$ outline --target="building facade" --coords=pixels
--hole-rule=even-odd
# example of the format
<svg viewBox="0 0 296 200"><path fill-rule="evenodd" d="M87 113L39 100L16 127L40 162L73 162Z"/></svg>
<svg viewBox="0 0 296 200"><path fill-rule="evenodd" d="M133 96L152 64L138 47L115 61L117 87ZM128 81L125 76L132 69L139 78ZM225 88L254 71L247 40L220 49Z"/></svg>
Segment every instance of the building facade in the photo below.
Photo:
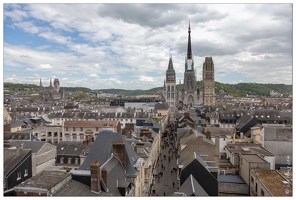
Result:
<svg viewBox="0 0 296 200"><path fill-rule="evenodd" d="M173 67L172 57L170 57L169 62L168 68L166 72L166 78L164 84L164 90L163 94L167 104L168 104L169 108L169 113L170 117L169 118L172 123L174 120L174 116L176 104L176 75L175 71Z"/></svg>
<svg viewBox="0 0 296 200"><path fill-rule="evenodd" d="M58 79L54 79L54 84L52 84L52 80L50 78L50 83L49 88L44 88L42 82L41 78L40 80L39 91L39 98L45 101L59 100L64 99L64 91L62 90L60 90L60 84Z"/></svg>
<svg viewBox="0 0 296 200"><path fill-rule="evenodd" d="M202 84L203 90L203 105L206 106L210 106L215 105L216 98L215 97L215 91L214 72L214 65L212 57L207 57L206 56L205 61L203 64L203 79Z"/></svg>

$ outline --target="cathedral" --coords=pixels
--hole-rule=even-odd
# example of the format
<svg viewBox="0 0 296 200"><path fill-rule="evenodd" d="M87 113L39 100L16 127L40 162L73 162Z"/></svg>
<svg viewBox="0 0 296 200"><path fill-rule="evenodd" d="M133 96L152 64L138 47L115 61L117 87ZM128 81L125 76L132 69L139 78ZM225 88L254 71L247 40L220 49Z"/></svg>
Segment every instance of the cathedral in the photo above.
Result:
<svg viewBox="0 0 296 200"><path fill-rule="evenodd" d="M52 80L50 78L50 85L48 89L43 87L41 79L40 78L39 94L39 98L45 101L49 101L58 100L64 99L64 91L62 90L60 90L60 86L59 81L58 79L54 79L54 84L52 84Z"/></svg>
<svg viewBox="0 0 296 200"><path fill-rule="evenodd" d="M180 109L193 107L194 106L202 107L203 106L211 106L215 105L215 95L214 72L214 65L212 57L206 57L203 66L202 80L200 85L197 85L196 80L196 72L194 66L194 62L192 54L191 41L191 33L190 24L189 22L188 35L187 54L185 58L185 68L183 85L177 91L176 84L176 75L173 66L172 56L171 58L170 56L168 68L166 71L166 78L164 82L163 95L170 108L171 112L174 111L175 106Z"/></svg>

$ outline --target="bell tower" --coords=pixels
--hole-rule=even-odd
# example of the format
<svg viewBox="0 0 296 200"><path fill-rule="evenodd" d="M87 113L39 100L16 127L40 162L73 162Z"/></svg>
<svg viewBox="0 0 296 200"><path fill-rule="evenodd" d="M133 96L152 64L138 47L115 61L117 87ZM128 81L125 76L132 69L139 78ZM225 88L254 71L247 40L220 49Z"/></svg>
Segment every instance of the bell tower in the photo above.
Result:
<svg viewBox="0 0 296 200"><path fill-rule="evenodd" d="M169 107L170 112L169 117L170 115L170 121L172 122L174 121L174 117L176 102L176 75L173 65L172 57L170 55L169 61L168 68L166 71L165 87L164 88L165 92L164 93L165 99Z"/></svg>

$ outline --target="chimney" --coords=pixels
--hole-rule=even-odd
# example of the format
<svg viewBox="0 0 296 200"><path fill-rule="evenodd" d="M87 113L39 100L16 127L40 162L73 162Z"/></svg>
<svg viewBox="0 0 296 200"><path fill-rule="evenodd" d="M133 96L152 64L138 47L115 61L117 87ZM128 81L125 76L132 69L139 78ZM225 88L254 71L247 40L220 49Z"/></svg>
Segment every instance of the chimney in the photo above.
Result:
<svg viewBox="0 0 296 200"><path fill-rule="evenodd" d="M106 167L105 166L102 170L102 178L107 188L108 188L108 181L107 177L108 171Z"/></svg>
<svg viewBox="0 0 296 200"><path fill-rule="evenodd" d="M114 156L118 158L121 162L125 170L126 168L126 153L125 146L124 142L117 142L113 143L113 152Z"/></svg>
<svg viewBox="0 0 296 200"><path fill-rule="evenodd" d="M10 124L8 123L9 124L4 124L4 131L10 132Z"/></svg>
<svg viewBox="0 0 296 200"><path fill-rule="evenodd" d="M99 192L101 190L100 181L100 166L97 160L96 162L92 162L90 166L91 176L91 190L97 192Z"/></svg>
<svg viewBox="0 0 296 200"><path fill-rule="evenodd" d="M87 146L87 140L84 140L83 143L83 148L84 150Z"/></svg>
<svg viewBox="0 0 296 200"><path fill-rule="evenodd" d="M209 129L206 133L206 138L211 139L211 131Z"/></svg>

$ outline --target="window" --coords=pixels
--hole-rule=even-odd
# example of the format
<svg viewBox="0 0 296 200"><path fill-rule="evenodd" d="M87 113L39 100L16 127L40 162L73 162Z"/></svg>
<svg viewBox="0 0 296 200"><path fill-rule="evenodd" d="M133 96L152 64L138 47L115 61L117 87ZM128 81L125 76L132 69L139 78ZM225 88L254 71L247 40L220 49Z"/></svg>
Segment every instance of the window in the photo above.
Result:
<svg viewBox="0 0 296 200"><path fill-rule="evenodd" d="M261 196L264 196L264 192L261 188Z"/></svg>
<svg viewBox="0 0 296 200"><path fill-rule="evenodd" d="M254 183L254 179L252 175L251 177L251 181L252 185Z"/></svg>
<svg viewBox="0 0 296 200"><path fill-rule="evenodd" d="M28 176L28 169L25 169L24 176L24 177Z"/></svg>
<svg viewBox="0 0 296 200"><path fill-rule="evenodd" d="M78 135L74 134L71 136L73 137L73 141L76 141L77 140L77 136Z"/></svg>
<svg viewBox="0 0 296 200"><path fill-rule="evenodd" d="M20 180L21 178L21 172L18 172L17 175L17 180Z"/></svg>
<svg viewBox="0 0 296 200"><path fill-rule="evenodd" d="M80 140L84 140L84 134L80 134Z"/></svg>
<svg viewBox="0 0 296 200"><path fill-rule="evenodd" d="M66 134L65 136L65 140L68 141L70 141L70 137L69 134Z"/></svg>
<svg viewBox="0 0 296 200"><path fill-rule="evenodd" d="M73 131L76 131L76 127L73 127Z"/></svg>
<svg viewBox="0 0 296 200"><path fill-rule="evenodd" d="M80 127L80 131L83 131L83 127Z"/></svg>
<svg viewBox="0 0 296 200"><path fill-rule="evenodd" d="M68 131L68 127L66 127L66 131Z"/></svg>
<svg viewBox="0 0 296 200"><path fill-rule="evenodd" d="M96 127L96 131L100 130L98 129L100 128Z"/></svg>
<svg viewBox="0 0 296 200"><path fill-rule="evenodd" d="M64 162L64 157L61 157L60 160L60 164L63 164Z"/></svg>

